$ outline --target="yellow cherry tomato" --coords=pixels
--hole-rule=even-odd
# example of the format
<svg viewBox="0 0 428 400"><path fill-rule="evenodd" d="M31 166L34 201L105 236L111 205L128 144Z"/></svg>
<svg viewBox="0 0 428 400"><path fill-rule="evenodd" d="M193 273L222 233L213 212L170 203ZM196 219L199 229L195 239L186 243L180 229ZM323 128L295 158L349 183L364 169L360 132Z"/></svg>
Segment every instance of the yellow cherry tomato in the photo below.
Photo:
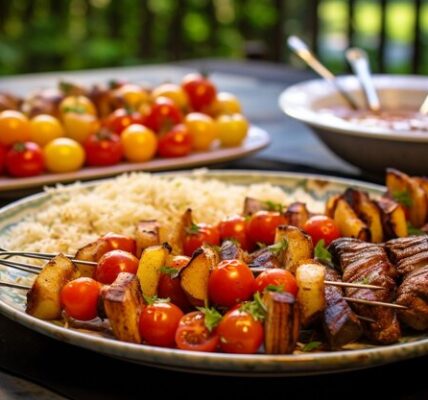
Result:
<svg viewBox="0 0 428 400"><path fill-rule="evenodd" d="M121 135L121 140L124 150L124 154L126 159L132 162L144 162L152 159L155 155L157 148L157 138L154 132L145 126L137 124L132 124L123 131Z"/></svg>
<svg viewBox="0 0 428 400"><path fill-rule="evenodd" d="M97 115L96 109L94 105L90 99L84 96L69 96L64 98L60 104L59 109L63 118L67 113L88 114L93 115Z"/></svg>
<svg viewBox="0 0 428 400"><path fill-rule="evenodd" d="M30 140L36 143L42 147L54 139L64 136L65 134L63 127L59 121L54 117L50 115L45 114L41 114L31 119L30 124Z"/></svg>
<svg viewBox="0 0 428 400"><path fill-rule="evenodd" d="M245 117L240 114L234 114L230 115L222 115L218 117L216 121L218 137L223 147L232 147L239 146L243 141L246 137L249 129L249 124Z"/></svg>
<svg viewBox="0 0 428 400"><path fill-rule="evenodd" d="M197 151L205 151L209 149L217 137L216 128L216 124L212 118L205 114L196 112L193 112L186 115L184 122L192 138L192 148Z"/></svg>
<svg viewBox="0 0 428 400"><path fill-rule="evenodd" d="M28 119L25 115L20 112L13 110L7 110L0 112L0 143L7 146L11 145L16 142L22 142L29 141L30 137L30 123Z"/></svg>
<svg viewBox="0 0 428 400"><path fill-rule="evenodd" d="M142 104L150 102L151 98L148 92L139 86L134 84L124 84L114 91L114 97L116 101L119 108L130 108L136 111Z"/></svg>
<svg viewBox="0 0 428 400"><path fill-rule="evenodd" d="M152 92L152 97L155 99L159 97L166 97L170 99L179 107L183 110L188 108L188 99L187 95L183 89L179 85L171 83L164 83L155 88Z"/></svg>
<svg viewBox="0 0 428 400"><path fill-rule="evenodd" d="M66 135L74 140L78 141L80 143L84 143L87 138L92 134L97 132L100 128L100 123L98 119L93 115L89 114L81 114L70 112L63 115L63 122Z"/></svg>
<svg viewBox="0 0 428 400"><path fill-rule="evenodd" d="M241 113L241 106L239 101L237 97L231 93L225 92L221 92L217 94L217 95L213 103L208 111L209 115L218 116L224 114L237 114Z"/></svg>
<svg viewBox="0 0 428 400"><path fill-rule="evenodd" d="M82 146L75 140L68 138L56 138L47 144L43 149L46 168L52 172L60 173L76 171L83 166L85 159L85 152Z"/></svg>

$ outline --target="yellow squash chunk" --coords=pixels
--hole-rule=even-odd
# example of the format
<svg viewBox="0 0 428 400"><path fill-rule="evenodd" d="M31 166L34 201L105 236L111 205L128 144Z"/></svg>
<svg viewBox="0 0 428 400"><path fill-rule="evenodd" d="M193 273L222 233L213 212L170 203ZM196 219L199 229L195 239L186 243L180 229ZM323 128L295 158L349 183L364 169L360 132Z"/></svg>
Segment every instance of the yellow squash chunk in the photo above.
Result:
<svg viewBox="0 0 428 400"><path fill-rule="evenodd" d="M402 205L391 199L386 198L382 198L375 202L381 211L383 228L386 239L390 239L400 237L404 237L408 236L408 229L407 222L404 209Z"/></svg>
<svg viewBox="0 0 428 400"><path fill-rule="evenodd" d="M342 198L337 201L337 204L334 213L334 221L338 227L342 236L356 238L367 241L369 237L370 232L367 226L356 214L349 204Z"/></svg>

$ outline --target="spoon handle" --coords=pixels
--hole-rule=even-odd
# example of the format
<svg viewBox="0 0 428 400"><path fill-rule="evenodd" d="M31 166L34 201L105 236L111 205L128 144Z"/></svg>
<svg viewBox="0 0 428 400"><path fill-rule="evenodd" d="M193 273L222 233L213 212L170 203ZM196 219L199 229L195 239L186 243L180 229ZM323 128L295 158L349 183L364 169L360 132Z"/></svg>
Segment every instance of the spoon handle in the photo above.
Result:
<svg viewBox="0 0 428 400"><path fill-rule="evenodd" d="M315 56L308 47L301 39L296 36L290 36L287 41L288 45L293 52L298 56L319 75L326 80L335 86L336 89L349 104L351 108L358 109L358 106L346 90L344 90L338 82L336 78Z"/></svg>
<svg viewBox="0 0 428 400"><path fill-rule="evenodd" d="M369 109L374 112L379 112L381 108L380 101L375 88L373 82L371 75L369 63L367 54L364 50L357 48L351 48L346 51L346 57L352 69L357 76L363 89L364 95Z"/></svg>

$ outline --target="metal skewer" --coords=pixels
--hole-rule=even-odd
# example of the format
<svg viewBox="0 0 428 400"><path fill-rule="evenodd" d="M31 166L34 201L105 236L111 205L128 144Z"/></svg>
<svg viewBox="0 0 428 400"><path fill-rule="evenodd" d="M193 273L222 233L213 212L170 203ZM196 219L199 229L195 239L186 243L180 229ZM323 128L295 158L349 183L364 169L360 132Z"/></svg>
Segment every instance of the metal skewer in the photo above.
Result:
<svg viewBox="0 0 428 400"><path fill-rule="evenodd" d="M347 297L343 297L343 299L349 302L363 304L374 306L382 306L392 308L405 310L409 308L408 307L397 304L384 302L368 300L353 298Z"/></svg>
<svg viewBox="0 0 428 400"><path fill-rule="evenodd" d="M37 259L48 260L53 258L59 254L49 253L28 252L14 251L0 250L0 256L8 256L6 257L14 256L18 256ZM79 264L85 265L96 266L98 263L91 261L87 261L75 259L73 255L63 255L68 258L73 262ZM32 265L31 267L38 268L36 269L41 269L41 266Z"/></svg>

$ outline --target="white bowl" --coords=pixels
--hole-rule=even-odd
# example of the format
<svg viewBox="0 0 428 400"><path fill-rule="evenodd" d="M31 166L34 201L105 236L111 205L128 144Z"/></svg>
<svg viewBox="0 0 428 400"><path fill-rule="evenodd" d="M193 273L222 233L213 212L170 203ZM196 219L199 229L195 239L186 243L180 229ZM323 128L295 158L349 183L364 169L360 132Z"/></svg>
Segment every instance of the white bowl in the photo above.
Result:
<svg viewBox="0 0 428 400"><path fill-rule="evenodd" d="M377 173L383 173L386 167L395 167L408 173L421 175L428 174L428 132L406 131L396 131L389 129L365 126L350 122L330 114L321 112L324 109L347 105L332 85L322 79L305 82L291 86L282 93L279 98L279 105L286 114L309 125L329 148L343 159L365 170ZM383 109L407 109L418 110L428 92L428 77L389 75L374 75L374 81ZM353 76L338 77L340 84L356 98L363 107L364 102L358 80Z"/></svg>

